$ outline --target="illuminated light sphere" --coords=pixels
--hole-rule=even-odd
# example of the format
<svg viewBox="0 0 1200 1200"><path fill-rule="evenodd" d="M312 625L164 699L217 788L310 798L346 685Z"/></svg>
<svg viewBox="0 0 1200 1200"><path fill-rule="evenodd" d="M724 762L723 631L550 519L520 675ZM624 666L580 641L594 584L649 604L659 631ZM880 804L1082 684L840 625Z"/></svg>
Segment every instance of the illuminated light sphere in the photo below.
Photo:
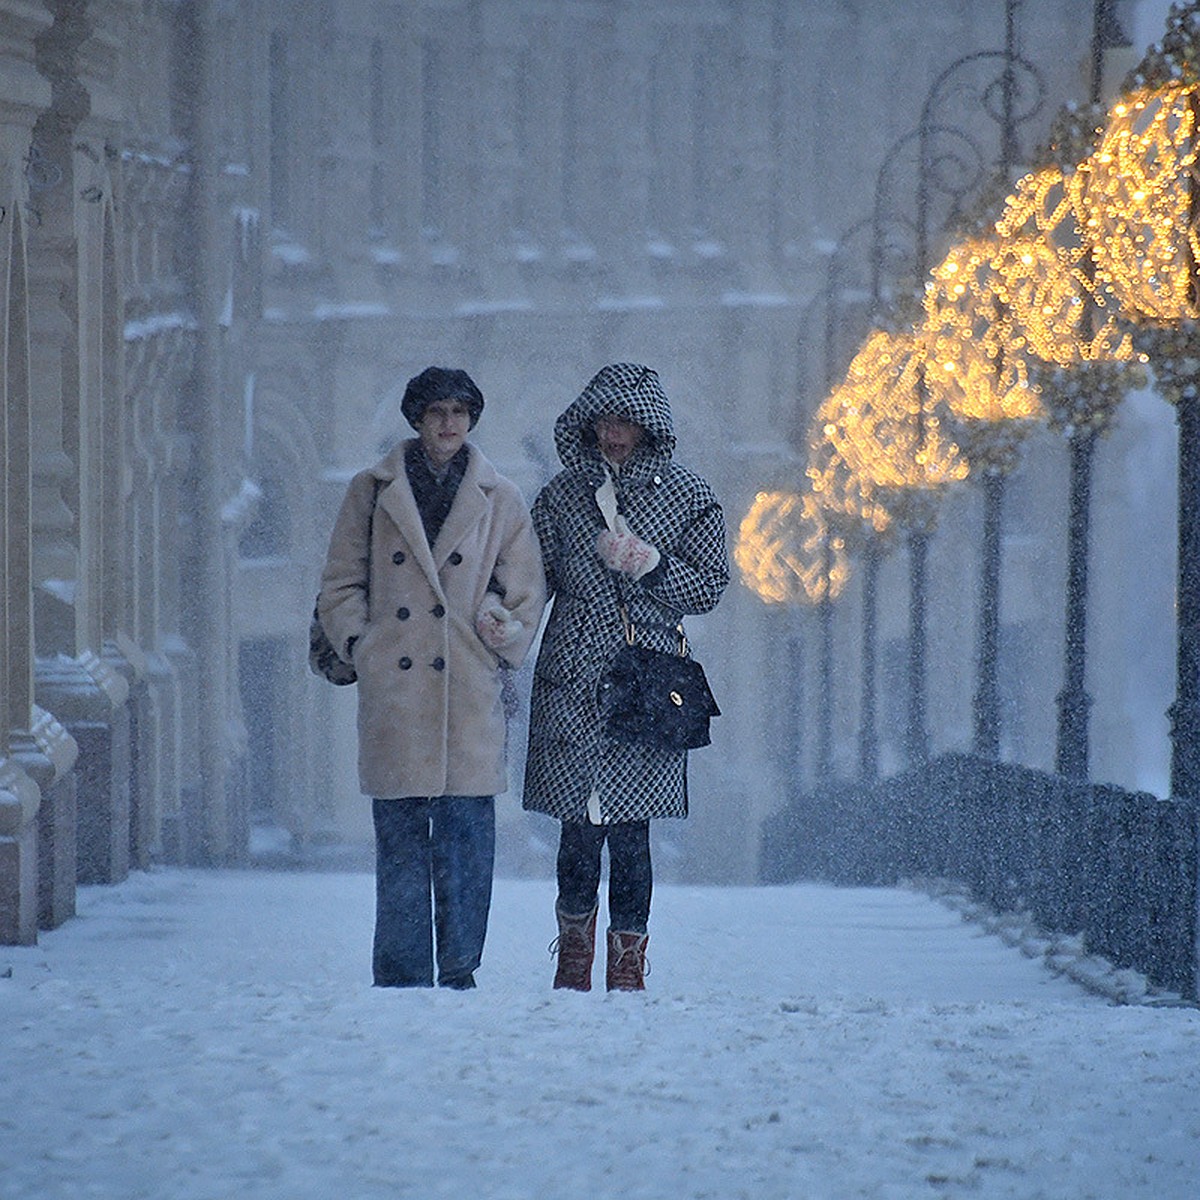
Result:
<svg viewBox="0 0 1200 1200"><path fill-rule="evenodd" d="M762 491L757 496L740 525L733 555L744 583L767 603L816 603L828 597L832 601L841 594L849 577L849 565L843 541L830 531L812 494L783 491Z"/></svg>
<svg viewBox="0 0 1200 1200"><path fill-rule="evenodd" d="M1021 331L1030 354L1043 362L1065 367L1091 362L1130 361L1135 357L1130 337L1118 328L1116 298L1106 285L1094 278L1088 247L1080 235L1068 193L1068 183L1059 167L1049 166L1022 178L995 226L999 236L992 258L992 268L1003 281L1004 294L1016 327Z"/></svg>
<svg viewBox="0 0 1200 1200"><path fill-rule="evenodd" d="M1068 180L1068 192L1076 217L1088 240L1097 269L1097 278L1109 287L1131 320L1161 323L1199 317L1196 262L1200 261L1200 236L1192 220L1193 192L1197 185L1197 119L1200 100L1196 83L1150 89L1126 97L1111 109L1099 146Z"/></svg>
<svg viewBox="0 0 1200 1200"><path fill-rule="evenodd" d="M932 271L925 295L925 322L921 332L928 348L927 383L959 422L993 424L1036 419L1042 410L1035 390L1029 383L1025 351L1027 340L1015 319L1005 278L995 269L994 262L1003 249L999 239L971 239L952 248L944 261Z"/></svg>
<svg viewBox="0 0 1200 1200"><path fill-rule="evenodd" d="M810 438L808 466L806 470L813 496L830 528L852 548L861 545L869 539L880 539L888 534L892 525L891 515L879 500L868 480L855 472L837 445L846 445L845 438L854 436L853 430L842 425L841 393L836 389L823 403L814 420L814 432Z"/></svg>
<svg viewBox="0 0 1200 1200"><path fill-rule="evenodd" d="M918 490L936 491L967 477L969 465L957 446L942 430L937 397L926 383L926 344L913 332L899 334L873 330L851 364L837 394L838 417L833 444L855 475L861 477L892 513L896 503L885 494Z"/></svg>

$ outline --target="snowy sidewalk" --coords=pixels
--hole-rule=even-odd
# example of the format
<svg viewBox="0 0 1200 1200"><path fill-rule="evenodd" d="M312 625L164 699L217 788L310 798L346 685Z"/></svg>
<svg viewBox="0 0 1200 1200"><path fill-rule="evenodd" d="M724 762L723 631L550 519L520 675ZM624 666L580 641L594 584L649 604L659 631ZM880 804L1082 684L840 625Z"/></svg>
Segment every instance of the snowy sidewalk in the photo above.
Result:
<svg viewBox="0 0 1200 1200"><path fill-rule="evenodd" d="M552 884L500 881L477 992L383 991L367 986L373 897L371 876L161 870L110 889L83 888L79 916L31 948L0 948L0 1199L355 1200L458 1197L468 1200L700 1200L907 1200L911 1197L1010 1197L1019 1200L1190 1200L1200 1194L1200 1011L1109 1006L915 892L799 886L767 889L657 888L652 922L650 990L643 996L551 992Z"/></svg>

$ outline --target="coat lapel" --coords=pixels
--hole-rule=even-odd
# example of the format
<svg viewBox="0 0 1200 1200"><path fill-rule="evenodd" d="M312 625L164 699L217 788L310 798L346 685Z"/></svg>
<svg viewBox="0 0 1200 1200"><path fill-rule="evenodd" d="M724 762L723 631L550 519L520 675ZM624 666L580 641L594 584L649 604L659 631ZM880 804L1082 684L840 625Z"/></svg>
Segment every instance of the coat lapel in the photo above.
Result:
<svg viewBox="0 0 1200 1200"><path fill-rule="evenodd" d="M386 461L386 469L391 470L392 476L391 481L383 484L378 496L377 503L395 523L403 536L417 564L429 580L432 587L440 594L441 589L433 556L429 548L422 523L411 488L408 484L403 461L403 443Z"/></svg>

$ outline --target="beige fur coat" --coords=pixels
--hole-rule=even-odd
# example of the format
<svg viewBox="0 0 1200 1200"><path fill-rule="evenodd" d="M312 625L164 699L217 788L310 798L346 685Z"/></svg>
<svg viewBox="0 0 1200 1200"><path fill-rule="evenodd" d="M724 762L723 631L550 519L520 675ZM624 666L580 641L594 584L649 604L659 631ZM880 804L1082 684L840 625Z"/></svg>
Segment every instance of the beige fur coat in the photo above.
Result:
<svg viewBox="0 0 1200 1200"><path fill-rule="evenodd" d="M454 503L431 550L405 472L403 442L378 464L355 475L349 486L332 534L318 602L323 627L341 654L352 641L351 659L357 671L360 788L365 795L382 798L454 795L493 795L506 790L505 719L501 694L500 657L479 638L474 621L490 585L524 629L501 653L508 666L519 666L534 639L546 597L538 544L523 497L474 446Z"/></svg>

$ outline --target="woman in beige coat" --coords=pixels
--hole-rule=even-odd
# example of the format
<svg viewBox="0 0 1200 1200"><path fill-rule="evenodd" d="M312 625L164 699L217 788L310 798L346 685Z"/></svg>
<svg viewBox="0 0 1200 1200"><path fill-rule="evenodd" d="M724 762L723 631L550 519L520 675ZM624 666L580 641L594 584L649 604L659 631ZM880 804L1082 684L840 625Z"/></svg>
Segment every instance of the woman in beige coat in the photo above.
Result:
<svg viewBox="0 0 1200 1200"><path fill-rule="evenodd" d="M377 850L374 979L376 986L433 986L435 929L438 985L472 988L486 933L494 855L494 795L506 789L505 728L501 666L518 667L533 641L546 596L537 541L523 497L466 438L483 408L483 396L466 372L432 366L409 382L400 408L419 434L352 479L333 530L318 602L321 621L334 646L358 673L359 787L372 798Z"/></svg>

